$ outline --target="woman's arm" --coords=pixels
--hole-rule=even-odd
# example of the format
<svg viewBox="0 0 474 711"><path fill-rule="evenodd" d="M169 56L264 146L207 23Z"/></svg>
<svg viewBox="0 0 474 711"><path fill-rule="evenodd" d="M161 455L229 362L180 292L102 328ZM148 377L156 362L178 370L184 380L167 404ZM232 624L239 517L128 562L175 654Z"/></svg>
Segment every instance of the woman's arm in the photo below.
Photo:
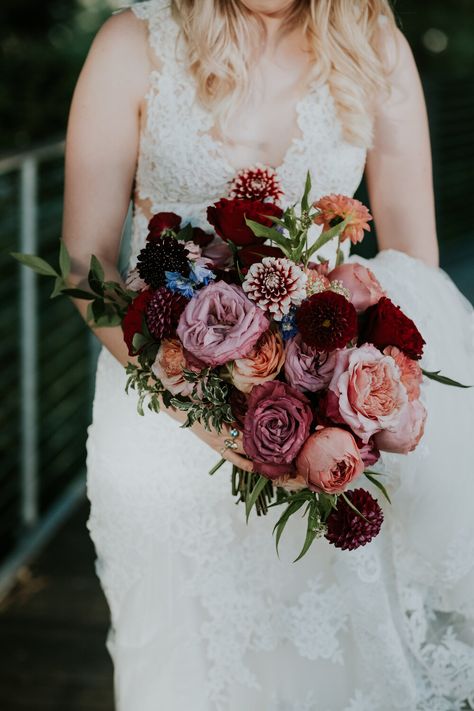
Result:
<svg viewBox="0 0 474 711"><path fill-rule="evenodd" d="M71 284L88 286L86 280L91 254L95 254L102 264L109 280L121 281L117 268L122 230L130 202L139 146L140 122L140 108L147 90L150 67L147 51L146 25L128 10L109 19L97 35L77 83L70 111L66 144L66 167L63 226L63 240L71 256ZM95 328L94 333L122 365L138 360L129 356L123 337L122 328L118 327ZM190 430L217 452L221 449L230 427L225 427L222 435L207 431L196 422ZM243 451L240 445L238 451L226 450L225 457L242 468L250 471L253 467L252 462L238 453ZM181 423L187 418L185 414L172 408L166 408L166 413ZM72 299L82 316L86 318L87 301Z"/></svg>
<svg viewBox="0 0 474 711"><path fill-rule="evenodd" d="M374 144L367 154L366 177L371 207L376 225L379 249L396 249L418 258L433 266L438 266L439 254L436 231L430 140L426 108L421 82L411 50L403 34L397 29L397 47L390 45L384 47L391 70L390 79L393 91L389 99L382 98L377 102L374 129Z"/></svg>

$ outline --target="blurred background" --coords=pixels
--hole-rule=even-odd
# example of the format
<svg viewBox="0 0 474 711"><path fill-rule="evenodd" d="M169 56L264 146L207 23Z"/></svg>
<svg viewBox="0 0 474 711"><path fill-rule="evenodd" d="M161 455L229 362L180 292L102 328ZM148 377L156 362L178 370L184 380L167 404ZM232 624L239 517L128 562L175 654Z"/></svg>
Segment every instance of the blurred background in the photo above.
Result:
<svg viewBox="0 0 474 711"><path fill-rule="evenodd" d="M49 260L56 258L61 224L63 176L63 145L68 109L75 82L95 32L111 11L128 3L115 0L2 0L0 11L0 289L1 293L0 332L0 628L0 708L4 711L29 710L112 711L111 666L104 647L109 615L93 571L93 554L85 526L85 437L91 414L97 344L68 299L49 301L51 283L16 265L8 255L10 251L34 252ZM470 301L474 302L474 226L472 207L474 183L474 0L399 0L394 4L399 22L413 49L425 90L431 130L438 227L442 265ZM357 249L367 257L376 252L375 234ZM356 195L368 203L363 184Z"/></svg>

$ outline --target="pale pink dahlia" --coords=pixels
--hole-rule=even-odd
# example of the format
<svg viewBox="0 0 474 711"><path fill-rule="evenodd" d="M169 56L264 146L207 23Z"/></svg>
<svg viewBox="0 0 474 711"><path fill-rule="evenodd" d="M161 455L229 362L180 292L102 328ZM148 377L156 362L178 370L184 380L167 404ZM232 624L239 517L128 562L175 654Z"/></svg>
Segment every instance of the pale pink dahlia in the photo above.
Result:
<svg viewBox="0 0 474 711"><path fill-rule="evenodd" d="M306 290L307 276L301 268L286 258L264 257L262 261L254 264L250 267L242 286L249 299L253 300L260 308L269 313L276 321L280 321L284 315L288 314L292 304L299 305L306 296Z"/></svg>
<svg viewBox="0 0 474 711"><path fill-rule="evenodd" d="M335 194L331 194L321 198L317 201L313 203L313 207L320 211L314 218L314 222L319 225L323 225L323 230L326 231L332 228L339 222L349 217L349 221L340 236L341 242L349 238L353 244L362 241L364 234L364 230L370 231L369 221L373 219L369 211L365 205L358 200L344 195Z"/></svg>
<svg viewBox="0 0 474 711"><path fill-rule="evenodd" d="M283 194L278 176L274 168L267 167L260 163L256 163L253 167L239 171L231 183L229 194L231 198L247 199L264 201L269 200L278 203Z"/></svg>

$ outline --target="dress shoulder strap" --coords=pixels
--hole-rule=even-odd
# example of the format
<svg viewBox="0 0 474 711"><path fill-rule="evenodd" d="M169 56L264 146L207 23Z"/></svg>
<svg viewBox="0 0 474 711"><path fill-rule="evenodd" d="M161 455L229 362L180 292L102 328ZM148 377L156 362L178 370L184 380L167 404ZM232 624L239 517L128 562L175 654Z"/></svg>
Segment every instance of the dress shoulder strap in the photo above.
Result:
<svg viewBox="0 0 474 711"><path fill-rule="evenodd" d="M144 0L146 1L130 4L122 7L119 12L124 9L130 9L137 18L146 22L148 28L149 42L152 49L157 58L163 63L176 58L177 42L177 38L179 27L172 13L171 0Z"/></svg>

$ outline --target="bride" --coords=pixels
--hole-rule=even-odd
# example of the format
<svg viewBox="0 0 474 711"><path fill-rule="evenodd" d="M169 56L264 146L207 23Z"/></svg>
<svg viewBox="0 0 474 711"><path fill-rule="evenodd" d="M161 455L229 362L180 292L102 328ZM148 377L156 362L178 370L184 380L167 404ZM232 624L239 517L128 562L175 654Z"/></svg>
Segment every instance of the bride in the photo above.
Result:
<svg viewBox="0 0 474 711"><path fill-rule="evenodd" d="M135 392L125 395L125 365L130 359L119 327L94 331L103 345L98 362L92 424L88 431L88 494L91 504L89 529L97 551L97 571L110 607L111 623L107 645L114 662L116 707L120 711L456 711L474 705L474 536L472 451L474 416L474 392L426 381L422 395L429 414L422 444L409 455L384 454L377 466L386 479L393 506L385 505L382 532L370 544L348 553L317 539L305 557L293 565L305 534L299 517L290 518L277 558L271 531L278 515L274 507L264 519L252 515L248 523L230 495L229 468L208 477L228 434L209 433L196 423L190 431L179 427L184 417L175 410L137 415ZM421 84L409 46L397 27L387 0L148 0L113 15L99 31L78 82L71 109L67 140L64 234L77 284L84 278L91 253L98 256L111 279L119 279L117 264L123 223L133 195L133 234L130 269L145 241L149 216L160 211L172 212L210 232L205 207L228 193L228 183L240 169L259 163L274 168L284 191L283 208L301 197L307 169L312 172L312 200L332 192L353 195L365 171L380 249L376 259L348 258L368 265L397 304L416 322L427 343L422 364L427 371L437 369L461 382L474 383L474 315L471 307L438 264L429 136ZM240 449L224 449L226 458L249 470L253 466ZM334 247L326 247L326 256L334 263ZM85 302L74 300L83 315Z"/></svg>

